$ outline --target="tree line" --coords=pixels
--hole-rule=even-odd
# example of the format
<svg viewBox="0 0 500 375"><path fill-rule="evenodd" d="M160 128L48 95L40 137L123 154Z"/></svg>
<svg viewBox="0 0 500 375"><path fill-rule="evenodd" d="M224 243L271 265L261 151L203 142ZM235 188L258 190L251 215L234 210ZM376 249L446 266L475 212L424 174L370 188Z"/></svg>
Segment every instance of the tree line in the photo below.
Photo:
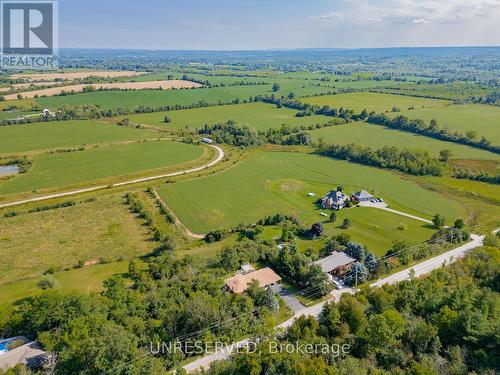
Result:
<svg viewBox="0 0 500 375"><path fill-rule="evenodd" d="M415 119L411 120L404 116L398 116L392 119L388 118L386 114L372 114L367 117L367 122L372 124L381 125L395 129L406 131L446 141L458 143L500 154L500 146L492 145L490 141L483 137L482 136L479 140L476 131L467 131L465 135L456 131L452 132L444 128L439 128L437 120L433 119L427 124L421 119Z"/></svg>
<svg viewBox="0 0 500 375"><path fill-rule="evenodd" d="M312 142L310 134L304 131L299 127L291 128L287 126L283 126L278 129L270 129L266 132L258 132L246 125L240 125L231 120L225 123L221 123L210 125L205 124L202 128L198 130L198 134L204 136L208 136L214 141L218 143L223 143L233 145L239 147L252 147L261 145L267 143L286 145L310 145Z"/></svg>
<svg viewBox="0 0 500 375"><path fill-rule="evenodd" d="M489 174L483 171L476 172L466 169L458 169L453 172L453 177L459 179L466 179L494 184L500 184L500 174L494 175Z"/></svg>
<svg viewBox="0 0 500 375"><path fill-rule="evenodd" d="M332 108L328 105L322 106L313 105L295 100L293 94L291 94L287 97L278 97L274 95L266 96L259 95L254 98L257 101L276 105L279 108L284 107L297 110L299 111L296 116L301 117L315 115L321 115L335 117L345 120L345 123L353 121L358 121L366 119L368 117L368 113L365 109L357 115L353 110L342 107L338 109L336 108Z"/></svg>
<svg viewBox="0 0 500 375"><path fill-rule="evenodd" d="M372 149L371 147L354 144L340 145L329 145L321 143L315 151L319 154L338 159L346 160L370 166L394 169L406 173L414 175L424 175L441 176L443 173L443 167L439 160L430 156L428 152L420 150L400 149L394 146L385 146L379 149Z"/></svg>

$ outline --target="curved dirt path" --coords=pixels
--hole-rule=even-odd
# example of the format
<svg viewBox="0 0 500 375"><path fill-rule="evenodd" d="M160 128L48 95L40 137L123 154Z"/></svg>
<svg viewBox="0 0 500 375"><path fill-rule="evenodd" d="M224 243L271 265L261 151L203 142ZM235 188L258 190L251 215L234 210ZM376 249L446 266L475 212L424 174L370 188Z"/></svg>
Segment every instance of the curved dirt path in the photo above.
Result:
<svg viewBox="0 0 500 375"><path fill-rule="evenodd" d="M135 179L114 184L106 185L102 185L64 192L37 197L1 204L0 203L0 208L4 208L28 203L35 202L57 198L76 195L83 193L99 190L111 187L117 187L135 184L159 179L168 177L172 177L201 171L218 163L224 158L225 154L221 147L214 145L206 145L217 150L218 154L216 158L207 164L194 168L171 173Z"/></svg>
<svg viewBox="0 0 500 375"><path fill-rule="evenodd" d="M175 223L176 226L183 232L188 236L197 239L201 239L205 238L205 235L192 232L187 226L183 224L175 213L170 209L166 203L157 192L157 191L153 189L153 194L154 196L157 200L163 207L166 210L173 216Z"/></svg>

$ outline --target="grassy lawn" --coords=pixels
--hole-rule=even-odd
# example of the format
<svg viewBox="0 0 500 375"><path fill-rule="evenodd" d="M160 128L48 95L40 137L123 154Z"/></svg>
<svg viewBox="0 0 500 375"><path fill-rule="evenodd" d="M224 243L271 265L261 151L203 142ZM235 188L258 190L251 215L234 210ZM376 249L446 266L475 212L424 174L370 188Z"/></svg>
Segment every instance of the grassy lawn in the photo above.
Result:
<svg viewBox="0 0 500 375"><path fill-rule="evenodd" d="M147 170L176 165L197 159L204 153L202 147L171 141L152 141L150 142L141 142L123 145L114 145L67 153L42 154L34 157L34 164L27 173L17 175L13 178L0 183L0 194L9 194L70 185L116 176L121 176Z"/></svg>
<svg viewBox="0 0 500 375"><path fill-rule="evenodd" d="M35 112L19 110L14 110L10 111L0 111L0 120L5 120L16 119L19 117L23 117L27 115L39 114L39 112Z"/></svg>
<svg viewBox="0 0 500 375"><path fill-rule="evenodd" d="M105 264L100 264L56 273L52 276L55 281L55 288L65 294L98 292L102 290L102 283L111 276L126 273L128 270L128 260L121 262L116 262ZM37 283L44 277L38 276L33 278L22 280L7 284L0 285L0 305L7 305L36 294L41 290L37 287Z"/></svg>
<svg viewBox="0 0 500 375"><path fill-rule="evenodd" d="M433 119L438 120L438 125L442 128L447 127L451 130L460 132L464 134L470 130L476 131L478 135L478 139L483 136L496 145L500 145L500 108L495 106L471 104L467 105L456 105L437 108L429 108L407 111L400 113L412 119L420 118L427 122Z"/></svg>
<svg viewBox="0 0 500 375"><path fill-rule="evenodd" d="M326 218L319 216L315 219L323 224L327 237L344 233L350 236L353 241L362 244L378 256L383 256L386 252L391 247L394 240L404 240L411 244L416 244L427 240L431 237L435 230L425 223L406 217L381 210L363 207L355 207L337 212L337 221L332 223ZM314 240L306 238L298 238L295 240L298 250L303 252L309 248L318 258L320 250L325 247L325 243L322 239ZM266 227L260 238L269 239L281 236L281 231L279 227ZM348 229L341 229L342 221L346 218L352 221L352 226ZM328 210L321 211L330 214Z"/></svg>
<svg viewBox="0 0 500 375"><path fill-rule="evenodd" d="M354 242L357 242L362 244L378 256L383 256L392 245L393 241L398 240L403 240L412 245L428 240L435 231L431 226L426 223L378 209L362 207L357 207L349 209L342 210L338 213L336 223L323 222L325 231L329 235L336 235L342 233L348 234ZM342 222L345 218L349 218L353 225L348 229L341 229Z"/></svg>
<svg viewBox="0 0 500 375"><path fill-rule="evenodd" d="M297 111L285 108L278 109L273 105L261 103L247 103L249 104L229 105L174 111L142 114L130 116L131 121L135 123L147 124L164 127L168 129L176 130L188 128L193 129L200 128L206 124L210 125L231 120L235 121L239 124L245 124L255 129L264 131L270 128L279 128L284 124L292 126L305 125L328 122L329 118L325 116L294 117ZM171 123L165 123L163 119L167 116L171 119Z"/></svg>
<svg viewBox="0 0 500 375"><path fill-rule="evenodd" d="M78 204L72 207L57 209L35 213L24 213L12 218L0 218L0 259L0 284L39 275L51 267L59 269L71 268L80 261L95 261L101 258L110 258L115 261L119 256L125 259L138 255L146 254L152 249L153 243L149 241L148 229L128 211L128 207L123 204L121 195L113 195L91 202Z"/></svg>
<svg viewBox="0 0 500 375"><path fill-rule="evenodd" d="M238 239L238 235L232 234L223 240L219 242L207 243L203 240L197 240L189 246L177 250L177 256L182 257L188 256L205 259L215 258L221 250L227 246L231 246L235 244Z"/></svg>
<svg viewBox="0 0 500 375"><path fill-rule="evenodd" d="M500 156L494 153L459 144L452 142L446 142L431 138L411 133L388 128L363 122L357 122L345 125L329 127L311 131L312 137L317 140L321 138L327 143L344 144L354 143L378 148L386 146L396 146L400 148L408 148L421 149L427 151L434 156L439 156L439 151L445 149L450 149L453 153L453 158L462 159L491 160L500 160Z"/></svg>
<svg viewBox="0 0 500 375"><path fill-rule="evenodd" d="M159 137L159 133L156 132L119 126L97 121L85 121L69 121L41 123L36 123L20 125L13 125L0 127L0 153L15 153L69 146L75 146L125 140L134 140Z"/></svg>
<svg viewBox="0 0 500 375"><path fill-rule="evenodd" d="M406 110L411 106L415 106L415 108L430 107L441 107L449 104L449 101L397 95L365 92L357 92L355 93L341 94L326 96L321 96L302 99L303 102L320 106L327 105L334 108L338 108L342 107L354 110L356 112L361 112L365 107L368 111L383 112L389 111L395 106L402 110ZM348 82L347 86L352 83Z"/></svg>
<svg viewBox="0 0 500 375"><path fill-rule="evenodd" d="M195 232L205 232L222 227L231 227L241 223L251 223L268 215L277 213L296 214L308 225L323 218L318 214L322 211L316 207L314 201L319 197L338 185L343 185L347 192L353 192L363 187L382 197L395 208L429 217L439 212L451 218L460 216L463 212L459 203L422 188L415 183L391 172L347 162L309 154L273 152L257 154L228 170L213 176L166 185L160 188L159 192L167 203L187 226ZM308 192L316 193L316 197L306 197ZM403 221L398 217L396 221ZM390 228L395 227L393 222Z"/></svg>
<svg viewBox="0 0 500 375"><path fill-rule="evenodd" d="M477 181L465 180L458 179L449 177L443 177L439 178L435 177L426 177L425 179L437 185L445 186L456 190L462 192L469 194L472 196L485 198L493 203L497 205L497 209L500 209L500 186L496 184L491 184Z"/></svg>

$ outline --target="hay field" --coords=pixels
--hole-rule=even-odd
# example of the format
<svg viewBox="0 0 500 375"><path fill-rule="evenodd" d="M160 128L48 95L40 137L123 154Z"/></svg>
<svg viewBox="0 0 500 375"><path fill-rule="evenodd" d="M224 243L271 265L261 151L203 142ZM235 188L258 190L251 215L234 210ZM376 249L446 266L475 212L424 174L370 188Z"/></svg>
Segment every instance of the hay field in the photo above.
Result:
<svg viewBox="0 0 500 375"><path fill-rule="evenodd" d="M82 71L80 72L50 73L15 74L10 77L13 79L30 79L33 81L44 81L65 80L69 80L84 79L90 77L114 78L117 77L132 77L140 75L146 74L146 72L129 71Z"/></svg>
<svg viewBox="0 0 500 375"><path fill-rule="evenodd" d="M301 101L309 104L322 106L327 105L333 108L338 108L342 107L353 110L360 113L365 108L368 112L373 111L378 113L391 111L393 107L398 107L401 111L406 110L410 107L420 108L435 107L442 107L451 103L445 100L423 98L389 94L384 94L368 92L357 92L353 93L321 96L312 97L301 99Z"/></svg>
<svg viewBox="0 0 500 375"><path fill-rule="evenodd" d="M180 80L165 80L163 81L128 82L107 83L99 84L82 84L63 86L30 91L21 93L23 98L34 98L40 96L53 96L61 94L63 92L83 92L84 88L91 86L96 90L102 89L109 90L115 89L122 90L134 90L157 89L162 89L166 90L171 89L197 88L203 86L195 82ZM17 100L17 94L13 94L11 95L6 95L5 100Z"/></svg>

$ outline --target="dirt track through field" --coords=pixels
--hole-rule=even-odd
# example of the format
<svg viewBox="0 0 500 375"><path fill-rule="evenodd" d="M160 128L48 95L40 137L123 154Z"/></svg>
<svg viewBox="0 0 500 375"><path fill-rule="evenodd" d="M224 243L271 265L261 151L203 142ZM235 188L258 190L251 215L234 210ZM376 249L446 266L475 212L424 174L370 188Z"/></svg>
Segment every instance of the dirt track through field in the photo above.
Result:
<svg viewBox="0 0 500 375"><path fill-rule="evenodd" d="M202 166L180 171L154 176L140 178L118 183L107 185L102 185L85 188L42 196L6 203L0 204L0 208L10 207L27 203L40 201L76 195L88 192L109 188L130 185L160 179L162 178L171 177L188 174L204 170L222 161L225 156L225 153L221 147L214 145L205 145L208 147L214 148L217 152L217 157L209 163Z"/></svg>
<svg viewBox="0 0 500 375"><path fill-rule="evenodd" d="M139 90L152 89L185 89L202 87L202 85L194 82L182 80L165 80L163 81L135 82L113 83L94 84L90 85L86 84L70 85L37 90L30 91L21 93L23 98L33 98L36 96L54 96L64 92L82 92L86 87L93 86L96 90L101 89ZM6 95L5 100L17 100L17 94L13 94L11 95Z"/></svg>

